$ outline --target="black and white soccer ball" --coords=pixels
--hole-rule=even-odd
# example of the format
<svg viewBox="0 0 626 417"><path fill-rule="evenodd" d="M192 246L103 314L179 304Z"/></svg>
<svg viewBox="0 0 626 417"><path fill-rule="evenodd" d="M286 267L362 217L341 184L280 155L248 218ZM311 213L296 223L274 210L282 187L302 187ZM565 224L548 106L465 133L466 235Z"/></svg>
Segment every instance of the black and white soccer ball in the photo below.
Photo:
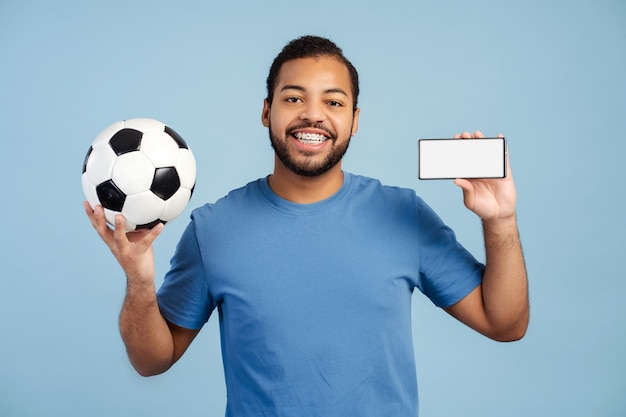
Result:
<svg viewBox="0 0 626 417"><path fill-rule="evenodd" d="M120 213L126 218L126 230L149 229L159 223L167 223L182 213L191 198L196 181L196 165L194 156L185 141L172 129L161 122L153 119L140 118L116 122L104 129L95 139L89 149L84 161L82 175L82 185L85 196L92 208L99 204L103 206L107 222L113 226L115 215Z"/></svg>

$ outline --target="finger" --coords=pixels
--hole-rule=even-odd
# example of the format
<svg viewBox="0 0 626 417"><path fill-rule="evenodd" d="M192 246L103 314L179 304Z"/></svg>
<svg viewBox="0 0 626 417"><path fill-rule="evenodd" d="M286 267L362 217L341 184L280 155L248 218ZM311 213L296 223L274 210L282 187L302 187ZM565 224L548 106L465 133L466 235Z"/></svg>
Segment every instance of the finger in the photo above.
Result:
<svg viewBox="0 0 626 417"><path fill-rule="evenodd" d="M468 139L472 138L472 134L470 132L464 131L465 132L461 133L460 138L467 139Z"/></svg>
<svg viewBox="0 0 626 417"><path fill-rule="evenodd" d="M95 221L94 216L94 211L91 206L89 202L85 201L83 201L83 207L87 216L92 224L93 226Z"/></svg>
<svg viewBox="0 0 626 417"><path fill-rule="evenodd" d="M113 234L114 239L119 248L123 250L123 249L129 245L129 241L126 234L125 219L123 215L117 214L114 219L115 224Z"/></svg>
<svg viewBox="0 0 626 417"><path fill-rule="evenodd" d="M94 228L100 237L109 248L113 251L114 241L113 232L108 225L106 219L102 205L96 205L92 210L90 205L88 203L84 206L86 211Z"/></svg>
<svg viewBox="0 0 626 417"><path fill-rule="evenodd" d="M96 209L91 207L90 203L84 200L83 205L86 215L87 215L92 226L98 233L100 236L100 231L99 220L96 215Z"/></svg>
<svg viewBox="0 0 626 417"><path fill-rule="evenodd" d="M96 205L93 210L93 218L95 222L94 226L98 232L101 236L107 231L111 231L107 225L104 209L101 205Z"/></svg>
<svg viewBox="0 0 626 417"><path fill-rule="evenodd" d="M508 145L507 145L505 150L506 166L507 171L506 176L507 178L512 179L512 173L509 155L508 149Z"/></svg>
<svg viewBox="0 0 626 417"><path fill-rule="evenodd" d="M480 131L476 130L473 135L474 138L484 138L484 134Z"/></svg>

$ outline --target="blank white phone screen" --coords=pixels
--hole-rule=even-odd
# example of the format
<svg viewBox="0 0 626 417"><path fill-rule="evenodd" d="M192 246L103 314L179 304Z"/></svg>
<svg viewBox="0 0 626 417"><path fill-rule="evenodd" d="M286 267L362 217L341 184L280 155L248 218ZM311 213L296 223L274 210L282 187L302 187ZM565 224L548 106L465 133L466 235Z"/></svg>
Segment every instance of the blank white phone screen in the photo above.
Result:
<svg viewBox="0 0 626 417"><path fill-rule="evenodd" d="M503 178L506 174L505 154L506 146L504 138L483 138L479 139L418 139L418 179L448 179L465 178L469 179L486 178Z"/></svg>

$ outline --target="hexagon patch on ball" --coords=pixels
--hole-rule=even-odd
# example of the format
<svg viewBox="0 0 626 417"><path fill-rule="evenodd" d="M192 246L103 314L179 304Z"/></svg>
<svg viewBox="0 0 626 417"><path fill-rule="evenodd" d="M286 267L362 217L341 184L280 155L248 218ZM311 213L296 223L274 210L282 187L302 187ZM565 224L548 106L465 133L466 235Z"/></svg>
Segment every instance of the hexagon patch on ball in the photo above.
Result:
<svg viewBox="0 0 626 417"><path fill-rule="evenodd" d="M116 122L104 129L94 140L88 151L83 164L82 179L82 187L86 198L92 208L99 204L103 206L107 222L113 226L116 213L125 216L127 231L150 228L159 223L167 223L180 215L188 203L194 190L196 178L196 164L194 156L184 139L170 127L159 121L152 119L140 118Z"/></svg>

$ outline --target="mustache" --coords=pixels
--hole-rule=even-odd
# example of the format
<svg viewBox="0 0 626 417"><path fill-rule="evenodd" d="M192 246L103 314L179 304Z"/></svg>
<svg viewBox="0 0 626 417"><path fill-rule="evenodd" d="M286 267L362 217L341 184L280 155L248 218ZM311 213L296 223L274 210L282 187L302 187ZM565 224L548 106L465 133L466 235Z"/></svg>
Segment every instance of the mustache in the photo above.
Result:
<svg viewBox="0 0 626 417"><path fill-rule="evenodd" d="M293 132L300 129L311 128L317 129L326 132L334 142L337 138L337 134L333 131L323 125L324 124L318 123L306 122L290 127L286 130L286 135L289 136L293 134Z"/></svg>

